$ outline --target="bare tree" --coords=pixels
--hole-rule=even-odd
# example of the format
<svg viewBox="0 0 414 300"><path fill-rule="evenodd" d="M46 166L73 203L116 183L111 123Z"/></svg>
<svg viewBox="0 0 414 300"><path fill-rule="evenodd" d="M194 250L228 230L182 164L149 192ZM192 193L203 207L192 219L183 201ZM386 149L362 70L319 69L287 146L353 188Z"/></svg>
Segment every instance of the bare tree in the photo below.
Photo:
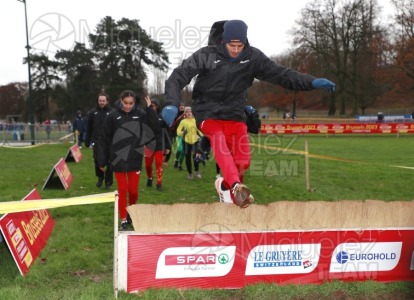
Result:
<svg viewBox="0 0 414 300"><path fill-rule="evenodd" d="M152 85L150 86L150 90L151 94L160 95L164 94L165 81L167 77L166 74L166 72L159 69L157 69L153 68L152 75L153 76Z"/></svg>
<svg viewBox="0 0 414 300"><path fill-rule="evenodd" d="M392 4L394 5L396 10L395 23L396 28L395 29L397 35L395 45L395 50L396 54L395 57L397 64L405 73L409 77L414 80L414 11L414 2L411 0L391 0Z"/></svg>
<svg viewBox="0 0 414 300"><path fill-rule="evenodd" d="M315 63L311 70L313 74L319 74L334 79L337 84L337 93L330 96L330 105L328 114L333 115L336 111L336 96L340 99L339 115L345 115L347 106L352 105L353 109L352 113L357 114L358 104L362 101L361 109L365 109L369 102L372 102L376 98L366 91L376 90L372 85L373 81L370 77L377 63L374 53L379 48L372 48L373 42L382 31L377 22L379 14L379 8L376 0L359 0L355 1L337 0L320 0L308 4L302 11L302 16L297 22L297 27L293 32L295 46L306 50L316 56ZM370 96L371 101L367 101Z"/></svg>
<svg viewBox="0 0 414 300"><path fill-rule="evenodd" d="M391 0L391 2L394 6L396 11L396 24L398 25L400 38L407 40L414 37L414 2L411 0Z"/></svg>
<svg viewBox="0 0 414 300"><path fill-rule="evenodd" d="M381 39L383 32L381 28L375 22L379 15L380 11L375 1L366 1L363 0L344 5L344 12L349 12L349 22L348 30L350 39L349 50L349 73L347 77L349 80L349 88L347 91L353 102L353 107L352 112L354 115L358 113L358 107L362 108L360 113L365 114L365 109L375 102L377 88L373 79L373 75L379 66L379 53L383 50L378 43Z"/></svg>

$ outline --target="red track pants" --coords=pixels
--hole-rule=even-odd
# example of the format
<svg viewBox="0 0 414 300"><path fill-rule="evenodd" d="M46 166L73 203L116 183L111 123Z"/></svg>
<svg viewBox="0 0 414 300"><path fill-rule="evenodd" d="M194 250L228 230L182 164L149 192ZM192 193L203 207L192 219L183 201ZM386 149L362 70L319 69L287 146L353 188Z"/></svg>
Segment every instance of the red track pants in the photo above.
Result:
<svg viewBox="0 0 414 300"><path fill-rule="evenodd" d="M153 161L155 160L156 181L156 184L162 184L162 176L163 172L162 165L164 157L163 155L163 151L161 150L158 150L154 151L146 151L145 155L145 159L146 173L148 178L153 178L152 169Z"/></svg>
<svg viewBox="0 0 414 300"><path fill-rule="evenodd" d="M210 119L202 122L200 128L203 133L209 138L212 151L224 177L224 185L228 188L232 188L235 183L243 182L244 173L250 165L250 161L251 157L249 140L247 132L247 127L245 123L239 121L223 120L216 120Z"/></svg>
<svg viewBox="0 0 414 300"><path fill-rule="evenodd" d="M138 190L140 175L140 171L133 171L129 172L114 172L116 179L118 187L118 205L119 213L121 220L126 219L127 215L127 209L126 211L127 204L131 205L136 204L138 197ZM127 202L127 193L128 195L128 203Z"/></svg>

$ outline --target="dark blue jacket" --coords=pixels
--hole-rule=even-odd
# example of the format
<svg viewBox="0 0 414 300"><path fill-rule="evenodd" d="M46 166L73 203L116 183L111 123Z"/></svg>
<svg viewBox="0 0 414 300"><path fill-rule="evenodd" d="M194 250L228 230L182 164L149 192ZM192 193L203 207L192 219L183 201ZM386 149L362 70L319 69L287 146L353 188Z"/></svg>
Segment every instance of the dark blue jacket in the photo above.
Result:
<svg viewBox="0 0 414 300"><path fill-rule="evenodd" d="M77 115L74 119L72 126L73 126L73 132L78 131L81 135L85 133L86 132L87 124L87 118L86 118L82 116Z"/></svg>

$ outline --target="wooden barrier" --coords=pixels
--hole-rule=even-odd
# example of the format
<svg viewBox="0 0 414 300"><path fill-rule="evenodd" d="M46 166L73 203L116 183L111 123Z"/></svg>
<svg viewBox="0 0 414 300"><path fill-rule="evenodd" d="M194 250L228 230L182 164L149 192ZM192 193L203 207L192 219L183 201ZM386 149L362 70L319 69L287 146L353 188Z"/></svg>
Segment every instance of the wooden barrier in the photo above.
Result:
<svg viewBox="0 0 414 300"><path fill-rule="evenodd" d="M134 231L118 232L117 214L115 214L115 236L114 283L115 297L120 289L131 293L150 288L242 288L248 284L265 283L291 284L318 283L333 280L353 281L360 280L393 281L414 280L414 201L402 201L388 202L372 200L362 201L344 201L335 202L317 201L300 202L292 201L282 201L264 205L253 204L245 210L231 204L217 203L160 205L140 204L127 207L133 221Z"/></svg>

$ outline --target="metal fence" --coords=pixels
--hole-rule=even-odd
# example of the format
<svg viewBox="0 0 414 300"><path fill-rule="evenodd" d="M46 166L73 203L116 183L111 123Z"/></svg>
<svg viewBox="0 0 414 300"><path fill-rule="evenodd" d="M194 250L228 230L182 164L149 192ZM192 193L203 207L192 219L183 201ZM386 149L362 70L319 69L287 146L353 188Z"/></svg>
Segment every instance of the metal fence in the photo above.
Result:
<svg viewBox="0 0 414 300"><path fill-rule="evenodd" d="M26 123L21 123L15 122L13 123L0 123L0 145L20 145L46 143L75 142L76 138L72 131L72 124L42 124L30 125ZM260 117L263 125L264 124L302 123L300 124L312 123L316 124L333 123L358 123L355 117L351 118L335 118L311 116L299 117L294 120L283 120L283 118L273 115L266 115L266 117L262 114ZM406 122L413 123L414 119L403 119L398 122ZM34 139L32 139L31 127L33 125ZM364 122L376 122L375 117L373 120L363 121ZM388 120L392 122L396 120Z"/></svg>
<svg viewBox="0 0 414 300"><path fill-rule="evenodd" d="M72 128L71 124L42 124L30 125L26 123L0 123L0 142L2 145L43 143L71 142L75 142L75 137L72 132ZM32 137L31 126L33 126L34 140Z"/></svg>

